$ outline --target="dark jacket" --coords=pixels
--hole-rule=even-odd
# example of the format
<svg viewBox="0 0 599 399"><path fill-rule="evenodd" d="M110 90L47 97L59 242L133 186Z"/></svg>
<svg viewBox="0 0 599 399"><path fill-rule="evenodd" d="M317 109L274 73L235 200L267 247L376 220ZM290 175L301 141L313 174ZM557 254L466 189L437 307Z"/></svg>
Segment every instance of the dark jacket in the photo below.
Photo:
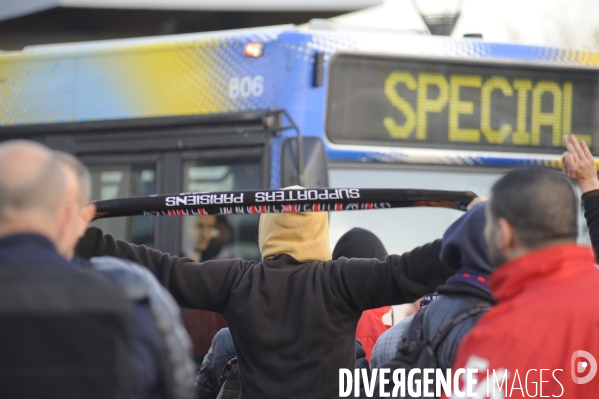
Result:
<svg viewBox="0 0 599 399"><path fill-rule="evenodd" d="M201 365L196 381L195 394L194 399L215 399L221 388L221 378L223 374L223 370L227 362L236 356L232 336L229 328L223 328L217 332L213 339L211 346ZM356 356L356 369L365 369L369 371L369 367L368 362L365 356L365 352L360 341L356 338L355 342Z"/></svg>
<svg viewBox="0 0 599 399"><path fill-rule="evenodd" d="M341 259L330 261L300 263L288 255L279 255L264 261L220 260L197 263L189 259L174 257L156 250L119 241L97 229L91 228L79 243L78 254L84 257L107 255L128 259L148 267L170 291L181 306L218 312L222 314L232 332L235 350L238 355L242 398L331 398L339 396L338 376L340 368L354 369L355 331L358 320L363 310L393 304L411 302L424 295L432 292L454 272L439 261L440 241L436 241L401 255L391 255L383 262L373 259Z"/></svg>
<svg viewBox="0 0 599 399"><path fill-rule="evenodd" d="M145 303L133 303L134 328L132 365L133 375L133 397L141 399L152 398L162 398L159 378L160 358L163 352L162 342L154 326L150 312ZM47 238L34 234L16 234L0 239L0 264L7 266L21 268L41 267L72 272L77 272L84 267L76 261L70 262L59 255L54 246ZM107 283L110 282L103 276L98 276ZM93 273L90 269L88 273Z"/></svg>
<svg viewBox="0 0 599 399"><path fill-rule="evenodd" d="M584 214L589 230L590 237L596 258L599 258L599 190L592 190L582 195L582 197L584 208Z"/></svg>
<svg viewBox="0 0 599 399"><path fill-rule="evenodd" d="M220 380L225 364L235 356L235 350L231 334L229 328L223 328L217 332L207 353L203 360L196 378L194 399L215 399L219 392L221 385Z"/></svg>
<svg viewBox="0 0 599 399"><path fill-rule="evenodd" d="M436 332L447 322L452 319L461 311L468 308L479 305L489 305L494 303L494 300L490 294L478 288L468 284L462 283L455 283L441 286L438 290L439 296L427 306L423 324L423 334L424 338L429 340L433 338ZM458 347L463 338L472 328L482 315L468 318L454 327L439 347L436 354L438 362L439 368L444 369L451 368L453 364Z"/></svg>
<svg viewBox="0 0 599 399"><path fill-rule="evenodd" d="M442 248L440 256L442 262L447 266L458 270L457 274L449 278L446 284L438 288L438 297L427 306L423 324L423 334L425 339L432 339L444 324L463 310L478 305L490 305L496 303L489 292L488 281L489 275L494 269L489 260L483 237L485 218L484 210L486 205L484 203L476 206L461 217L448 228L444 234ZM438 366L443 369L452 367L459 343L474 325L481 315L477 315L466 319L453 328L437 351Z"/></svg>
<svg viewBox="0 0 599 399"><path fill-rule="evenodd" d="M479 204L462 216L447 229L444 235L440 258L445 265L458 271L455 276L450 277L445 285L438 288L439 296L424 309L423 338L430 341L447 321L452 319L463 310L478 305L491 305L495 302L490 293L488 282L489 274L494 270L488 258L483 238L483 233L485 222L484 208L486 204ZM443 369L452 367L458 346L464 337L470 330L481 316L480 314L466 319L454 327L441 344L436 353L439 367ZM403 332L403 338L407 337L409 326Z"/></svg>
<svg viewBox="0 0 599 399"><path fill-rule="evenodd" d="M172 297L168 292L147 269L128 261L108 256L90 258L90 265L97 271L108 277L125 292L127 296L132 302L146 304L150 311L153 325L159 334L164 348L161 358L160 377L162 392L160 396L170 399L191 399L193 392L193 382L196 366L191 356L192 350L191 341L181 321L180 310Z"/></svg>
<svg viewBox="0 0 599 399"><path fill-rule="evenodd" d="M366 355L363 346L358 338L356 338L355 341L355 345L356 363L355 368L358 369L364 369L370 372L368 361L366 358Z"/></svg>

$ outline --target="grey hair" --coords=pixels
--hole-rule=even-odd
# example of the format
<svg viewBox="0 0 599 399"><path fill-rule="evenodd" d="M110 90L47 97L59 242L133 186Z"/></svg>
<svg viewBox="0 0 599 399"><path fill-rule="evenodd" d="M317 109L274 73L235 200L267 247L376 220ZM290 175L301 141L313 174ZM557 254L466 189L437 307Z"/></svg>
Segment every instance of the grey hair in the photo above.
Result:
<svg viewBox="0 0 599 399"><path fill-rule="evenodd" d="M75 172L79 185L81 189L81 202L85 204L90 201L91 193L91 189L92 183L91 174L88 168L82 163L74 156L68 153L60 151L55 151L55 155L58 161L62 164L70 168Z"/></svg>

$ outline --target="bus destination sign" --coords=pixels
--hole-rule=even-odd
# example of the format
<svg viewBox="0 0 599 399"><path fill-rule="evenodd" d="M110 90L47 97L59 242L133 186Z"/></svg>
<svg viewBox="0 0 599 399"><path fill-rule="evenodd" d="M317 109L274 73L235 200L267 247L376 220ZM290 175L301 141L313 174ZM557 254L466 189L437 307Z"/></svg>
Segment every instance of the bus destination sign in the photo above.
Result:
<svg viewBox="0 0 599 399"><path fill-rule="evenodd" d="M596 127L595 118L597 94L597 71L520 65L516 66L487 62L462 62L446 60L380 57L350 54L338 54L332 60L329 77L326 132L329 139L334 143L393 144L462 149L471 148L508 151L520 150L550 152L563 152L562 135L574 133L591 145Z"/></svg>

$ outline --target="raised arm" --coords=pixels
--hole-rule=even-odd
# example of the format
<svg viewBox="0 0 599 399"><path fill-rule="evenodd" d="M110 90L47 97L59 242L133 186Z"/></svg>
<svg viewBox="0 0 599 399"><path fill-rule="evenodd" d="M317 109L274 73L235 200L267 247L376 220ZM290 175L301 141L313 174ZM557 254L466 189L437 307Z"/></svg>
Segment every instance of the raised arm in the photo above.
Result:
<svg viewBox="0 0 599 399"><path fill-rule="evenodd" d="M439 258L441 247L441 240L435 241L400 255L389 255L384 262L373 259L350 259L340 258L335 263L334 271L336 275L333 281L339 293L359 311L384 306L412 302L424 295L432 293L450 277L457 272L443 265Z"/></svg>
<svg viewBox="0 0 599 399"><path fill-rule="evenodd" d="M241 278L247 263L237 259L231 260L221 260L199 263L187 258L181 258L139 245L132 244L116 239L110 235L104 235L99 228L89 228L78 244L76 250L77 255L85 259L95 256L112 256L130 260L146 267L151 271L171 293L182 307L202 309L221 313L227 308L230 288Z"/></svg>
<svg viewBox="0 0 599 399"><path fill-rule="evenodd" d="M578 141L574 135L569 136L564 136L564 140L567 150L562 157L562 169L564 174L577 183L582 193L582 198L585 211L584 215L589 229L589 233L596 257L599 255L599 181L595 161L587 145L584 141Z"/></svg>

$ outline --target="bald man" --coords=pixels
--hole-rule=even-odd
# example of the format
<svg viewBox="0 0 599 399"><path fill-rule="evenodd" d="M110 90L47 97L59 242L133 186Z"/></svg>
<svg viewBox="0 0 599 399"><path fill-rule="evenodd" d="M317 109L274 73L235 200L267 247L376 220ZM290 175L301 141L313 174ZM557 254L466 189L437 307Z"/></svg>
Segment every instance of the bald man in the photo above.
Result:
<svg viewBox="0 0 599 399"><path fill-rule="evenodd" d="M88 204L90 192L89 172L74 158L67 154L56 153L41 145L30 141L11 141L0 144L0 270L8 269L13 280L7 280L7 273L0 273L0 382L2 395L13 398L50 397L71 398L99 398L116 397L142 399L167 397L160 375L163 367L164 346L146 303L132 301L119 286L74 257L74 247L95 214L95 207ZM12 312L21 318L30 317L27 325L17 319L13 324L9 310L21 306ZM12 296L6 294L16 283L21 284Z"/></svg>
<svg viewBox="0 0 599 399"><path fill-rule="evenodd" d="M77 216L76 206L69 199L66 178L54 153L42 145L25 141L10 141L0 145L0 337L0 386L3 397L20 398L44 397L79 398L130 397L131 387L131 354L132 335L130 326L133 319L130 302L116 285L98 273L83 269L72 261L74 241L77 235L72 232Z"/></svg>
<svg viewBox="0 0 599 399"><path fill-rule="evenodd" d="M106 273L129 293L135 291L133 298L135 321L134 329L133 386L135 397L159 399L163 398L176 399L188 399L192 396L195 368L195 364L191 357L191 343L180 319L179 310L174 300L166 290L162 288L156 278L139 265L111 258L94 258L91 266ZM77 263L81 262L79 258L74 257L74 250L78 240L84 233L95 215L96 208L94 204L89 202L91 193L91 177L88 169L76 158L68 153L55 152L65 178L66 198L77 211L63 240L67 257ZM145 291L143 297L138 294Z"/></svg>
<svg viewBox="0 0 599 399"><path fill-rule="evenodd" d="M52 152L39 144L23 141L11 141L0 145L0 263L18 266L33 264L44 258L46 265L71 270L74 266L66 259L73 256L73 246L69 239L77 211L71 202L67 200L65 177L57 160Z"/></svg>

